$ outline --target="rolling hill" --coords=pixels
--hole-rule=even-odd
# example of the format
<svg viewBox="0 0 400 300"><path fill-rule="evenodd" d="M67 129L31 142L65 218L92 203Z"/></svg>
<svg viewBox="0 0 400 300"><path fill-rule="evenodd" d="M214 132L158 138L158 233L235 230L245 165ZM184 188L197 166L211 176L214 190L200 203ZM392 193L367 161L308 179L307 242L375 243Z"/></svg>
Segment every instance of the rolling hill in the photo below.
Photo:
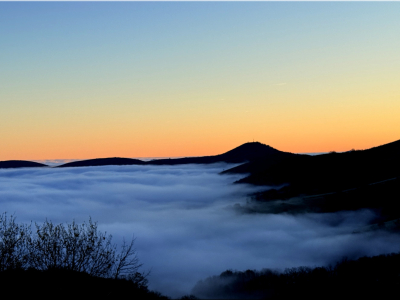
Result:
<svg viewBox="0 0 400 300"><path fill-rule="evenodd" d="M273 160L265 158L258 159L227 170L221 173L246 173L246 176L235 183L245 183L273 187L252 195L255 201L245 208L248 212L280 213L329 212L335 212L345 210L356 210L366 208L375 210L380 217L375 221L379 223L400 219L400 209L398 209L400 202L400 140L365 150L354 150L342 153L331 153L314 156L304 155L293 155ZM397 225L396 230L400 229Z"/></svg>
<svg viewBox="0 0 400 300"><path fill-rule="evenodd" d="M145 164L145 162L140 160L127 158L121 158L116 157L112 158L99 158L86 160L76 161L70 162L56 167L77 167L96 166L117 165L141 165Z"/></svg>
<svg viewBox="0 0 400 300"><path fill-rule="evenodd" d="M142 161L137 159L123 158L103 158L84 160L67 163L57 167L72 167L93 166L116 165L168 165L191 164L208 164L221 162L234 163L243 163L260 159L262 158L272 160L283 157L293 156L293 154L277 150L267 145L257 142L250 143L246 143L222 154L212 156L192 157L169 159L159 159L148 161Z"/></svg>
<svg viewBox="0 0 400 300"><path fill-rule="evenodd" d="M272 159L276 156L290 156L295 155L290 153L280 151L269 146L258 142L250 142L241 145L225 153L213 156L193 157L182 158L176 159L162 159L154 160L147 162L147 164L156 165L164 165L187 164L207 164L220 162L233 163L241 163L258 160L263 158Z"/></svg>
<svg viewBox="0 0 400 300"><path fill-rule="evenodd" d="M365 150L354 150L342 153L336 153L334 152L315 156L303 155L280 156L279 159L271 160L267 158L258 159L225 171L222 173L249 173L251 174L237 182L242 183L248 183L260 185L275 185L288 184L302 193L311 194L330 192L351 188L384 180L396 177L400 175L400 140L391 143Z"/></svg>
<svg viewBox="0 0 400 300"><path fill-rule="evenodd" d="M48 167L48 165L43 164L35 162L19 160L9 160L7 161L0 161L0 169L3 168L21 168L40 167Z"/></svg>

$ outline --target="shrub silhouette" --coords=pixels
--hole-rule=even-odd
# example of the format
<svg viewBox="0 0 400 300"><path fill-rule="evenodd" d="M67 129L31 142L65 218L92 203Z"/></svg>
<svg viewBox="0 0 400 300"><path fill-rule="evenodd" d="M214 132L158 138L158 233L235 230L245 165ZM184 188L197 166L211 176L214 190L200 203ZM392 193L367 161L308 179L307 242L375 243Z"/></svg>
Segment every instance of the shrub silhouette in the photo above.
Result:
<svg viewBox="0 0 400 300"><path fill-rule="evenodd" d="M139 272L140 264L134 248L134 238L128 243L124 240L120 248L113 244L111 235L98 231L97 223L89 219L88 223L78 224L74 221L68 225L61 224L55 225L50 221L46 221L41 225L35 223L32 231L32 224L17 224L13 215L9 216L4 212L0 217L0 286L2 290L2 296L10 296L14 298L32 298L37 296L43 299L52 299L62 291L62 297L75 299L112 297L116 299L124 297L140 299L169 299L157 292L149 291L147 287L147 274Z"/></svg>
<svg viewBox="0 0 400 300"><path fill-rule="evenodd" d="M9 217L4 212L0 217L0 271L33 268L40 271L55 269L60 269L78 272L83 272L93 276L108 278L124 278L143 285L147 283L145 274L139 272L140 264L134 248L134 237L129 244L124 240L119 252L116 244L112 244L112 236L97 230L97 223L89 219L89 223L78 224L74 221L68 225L61 224L55 225L50 221L46 221L41 225L35 223L35 232L32 231L32 225L17 224L13 215Z"/></svg>
<svg viewBox="0 0 400 300"><path fill-rule="evenodd" d="M29 266L28 260L29 256L29 251L27 247L27 236L30 232L30 227L26 225L20 225L14 222L16 221L14 216L7 217L7 213L3 213L0 217L0 271L4 271L8 269L14 269L25 268Z"/></svg>

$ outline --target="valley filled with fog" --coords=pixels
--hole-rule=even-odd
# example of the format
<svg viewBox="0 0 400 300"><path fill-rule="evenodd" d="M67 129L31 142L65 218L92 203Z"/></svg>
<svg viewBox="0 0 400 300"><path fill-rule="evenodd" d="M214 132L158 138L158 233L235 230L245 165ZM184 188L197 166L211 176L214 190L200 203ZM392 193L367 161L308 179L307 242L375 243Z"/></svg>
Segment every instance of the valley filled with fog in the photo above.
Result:
<svg viewBox="0 0 400 300"><path fill-rule="evenodd" d="M137 252L143 271L151 271L149 278L149 288L172 297L179 297L189 293L196 282L209 276L219 274L228 269L238 270L270 268L279 269L301 266L316 266L333 264L345 257L351 258L399 251L400 237L396 234L378 231L353 234L376 216L371 210L363 210L324 214L303 214L299 215L243 213L240 208L249 200L248 194L266 189L249 185L232 183L244 175L220 175L218 173L235 165L222 163L210 165L145 166L105 166L101 167L0 169L0 212L16 215L16 222L36 222L41 223L47 219L55 223L68 223L74 220L78 223L87 222L89 217L98 222L100 230L112 234L114 242L121 243L123 237L129 241L134 234Z"/></svg>

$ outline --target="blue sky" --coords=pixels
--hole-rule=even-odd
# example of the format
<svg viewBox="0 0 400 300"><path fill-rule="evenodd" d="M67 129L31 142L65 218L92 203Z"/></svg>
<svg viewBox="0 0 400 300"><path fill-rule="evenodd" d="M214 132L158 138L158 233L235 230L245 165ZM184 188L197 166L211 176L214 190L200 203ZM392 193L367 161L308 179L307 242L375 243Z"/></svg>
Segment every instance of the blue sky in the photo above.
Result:
<svg viewBox="0 0 400 300"><path fill-rule="evenodd" d="M398 113L400 50L399 2L380 2L0 2L0 79L2 83L0 94L0 131L7 145L0 153L1 159L38 159L81 158L118 155L131 157L204 155L221 153L252 139L292 152L346 151L352 148L366 148L398 139L400 124L396 117Z"/></svg>

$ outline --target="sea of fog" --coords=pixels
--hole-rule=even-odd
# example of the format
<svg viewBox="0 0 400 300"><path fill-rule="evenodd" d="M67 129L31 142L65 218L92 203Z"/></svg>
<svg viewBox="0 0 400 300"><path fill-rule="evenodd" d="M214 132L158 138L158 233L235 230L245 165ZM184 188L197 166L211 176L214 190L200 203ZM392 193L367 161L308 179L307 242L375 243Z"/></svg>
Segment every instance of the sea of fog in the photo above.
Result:
<svg viewBox="0 0 400 300"><path fill-rule="evenodd" d="M217 275L228 269L238 270L271 268L278 269L300 266L315 266L332 264L344 257L353 258L365 255L374 255L399 251L400 239L398 235L382 232L368 232L360 234L351 234L354 230L367 224L374 216L373 212L366 210L328 214L281 215L263 214L244 214L235 209L238 205L244 205L248 199L247 195L261 188L248 185L231 184L241 175L218 175L221 171L235 165L216 164L207 166L191 165L165 166L108 166L100 167L0 169L0 213L14 214L19 222L44 222L46 218L54 223L65 223L74 220L81 223L91 218L98 223L99 229L113 235L113 242L121 243L123 236L129 241L134 234L137 252L143 271L151 270L149 277L149 288L172 297L179 297L188 294L197 281L212 275Z"/></svg>

